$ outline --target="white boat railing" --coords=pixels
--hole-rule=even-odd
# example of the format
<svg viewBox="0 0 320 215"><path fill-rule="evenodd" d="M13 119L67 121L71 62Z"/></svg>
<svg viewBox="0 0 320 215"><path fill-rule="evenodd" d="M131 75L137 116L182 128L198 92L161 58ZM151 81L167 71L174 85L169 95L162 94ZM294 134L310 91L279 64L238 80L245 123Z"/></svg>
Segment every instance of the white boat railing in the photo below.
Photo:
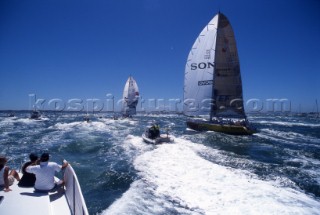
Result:
<svg viewBox="0 0 320 215"><path fill-rule="evenodd" d="M65 194L70 208L72 212L72 214L77 215L89 215L87 207L84 199L82 193L79 182L74 170L70 164L69 164L65 170L64 175L65 188L66 188Z"/></svg>

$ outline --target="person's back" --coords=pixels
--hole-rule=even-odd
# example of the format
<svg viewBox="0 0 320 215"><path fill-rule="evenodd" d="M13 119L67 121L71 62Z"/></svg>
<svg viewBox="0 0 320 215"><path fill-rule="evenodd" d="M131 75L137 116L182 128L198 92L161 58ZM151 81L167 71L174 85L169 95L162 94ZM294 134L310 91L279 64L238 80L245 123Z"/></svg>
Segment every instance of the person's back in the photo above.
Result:
<svg viewBox="0 0 320 215"><path fill-rule="evenodd" d="M32 152L29 156L30 161L27 162L23 165L22 170L23 175L20 180L18 184L18 186L23 187L33 187L35 184L36 178L35 174L26 172L26 168L31 165L36 165L36 161L38 160L38 156L33 153Z"/></svg>
<svg viewBox="0 0 320 215"><path fill-rule="evenodd" d="M54 176L55 176L55 172L59 172L61 168L57 163L51 162L41 162L40 165L32 166L27 168L28 170L36 175L35 188L38 190L43 190L45 191L53 189L55 185Z"/></svg>
<svg viewBox="0 0 320 215"><path fill-rule="evenodd" d="M48 191L54 188L55 186L55 179L54 181L55 172L59 172L61 169L63 167L54 162L49 162L49 154L47 153L43 153L40 159L40 165L26 167L26 171L30 173L34 173L36 176L35 189L37 190L44 191ZM63 168L65 167L64 165Z"/></svg>

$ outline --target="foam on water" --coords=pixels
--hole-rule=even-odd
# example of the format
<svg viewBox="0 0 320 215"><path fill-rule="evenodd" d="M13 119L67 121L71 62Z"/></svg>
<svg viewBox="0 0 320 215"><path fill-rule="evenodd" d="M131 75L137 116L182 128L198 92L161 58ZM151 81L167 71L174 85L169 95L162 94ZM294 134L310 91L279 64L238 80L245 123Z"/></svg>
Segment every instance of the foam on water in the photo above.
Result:
<svg viewBox="0 0 320 215"><path fill-rule="evenodd" d="M140 152L136 154L134 161L134 166L139 173L140 179L131 184L130 189L124 193L122 197L113 203L103 214L174 214L178 213L187 214L317 214L320 207L320 203L297 189L284 187L275 181L262 181L249 172L226 167L215 164L199 156L200 152L214 149L201 145L195 144L186 140L175 138L176 144L164 144L156 146L146 146L136 137L129 137L126 144L137 148L141 148Z"/></svg>
<svg viewBox="0 0 320 215"><path fill-rule="evenodd" d="M133 160L135 160L137 156L138 156L146 152L154 149L155 147L155 146L151 144L147 144L144 142L143 141L141 137L130 135L128 135L124 141L122 145L127 155Z"/></svg>
<svg viewBox="0 0 320 215"><path fill-rule="evenodd" d="M49 120L48 118L36 120L28 118L20 118L14 121L17 122L18 122L26 124L42 124L44 122Z"/></svg>
<svg viewBox="0 0 320 215"><path fill-rule="evenodd" d="M298 140L301 144L311 146L319 148L319 145L320 139L315 137L295 132L289 131L281 131L268 128L263 128L265 129L260 129L260 132L253 135L260 137L261 138L272 140L275 141L279 141L287 144L291 144L296 145Z"/></svg>
<svg viewBox="0 0 320 215"><path fill-rule="evenodd" d="M273 121L259 120L261 121L256 121L256 123L267 125L274 125L289 126L289 127L296 126L314 127L320 127L320 124L310 123L293 122L277 121Z"/></svg>
<svg viewBox="0 0 320 215"><path fill-rule="evenodd" d="M49 128L55 128L68 131L68 130L79 129L91 131L104 131L108 130L108 126L105 124L101 122L86 122L82 121L80 122L63 123L59 123Z"/></svg>
<svg viewBox="0 0 320 215"><path fill-rule="evenodd" d="M2 117L4 118L0 118L0 127L5 126L7 126L13 124L17 119L17 117Z"/></svg>

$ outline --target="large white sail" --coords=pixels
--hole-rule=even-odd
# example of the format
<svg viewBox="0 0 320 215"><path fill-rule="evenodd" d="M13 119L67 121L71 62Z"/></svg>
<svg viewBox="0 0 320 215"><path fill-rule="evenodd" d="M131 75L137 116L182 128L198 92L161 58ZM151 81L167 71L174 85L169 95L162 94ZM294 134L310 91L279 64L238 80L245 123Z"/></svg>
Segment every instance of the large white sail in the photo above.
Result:
<svg viewBox="0 0 320 215"><path fill-rule="evenodd" d="M202 31L194 43L188 57L187 63L185 68L184 91L184 114L194 116L199 115L209 115L211 108L213 88L214 66L215 51L217 31L218 19L216 15Z"/></svg>
<svg viewBox="0 0 320 215"><path fill-rule="evenodd" d="M243 107L242 88L239 62L234 34L231 26L227 18L219 12L202 31L196 40L189 54L185 70L184 91L184 113L190 116L207 115L211 117L215 116L238 117L245 117Z"/></svg>
<svg viewBox="0 0 320 215"><path fill-rule="evenodd" d="M138 86L135 80L130 76L126 82L123 93L123 102L122 111L124 115L129 116L136 114L136 108L139 98L139 91Z"/></svg>

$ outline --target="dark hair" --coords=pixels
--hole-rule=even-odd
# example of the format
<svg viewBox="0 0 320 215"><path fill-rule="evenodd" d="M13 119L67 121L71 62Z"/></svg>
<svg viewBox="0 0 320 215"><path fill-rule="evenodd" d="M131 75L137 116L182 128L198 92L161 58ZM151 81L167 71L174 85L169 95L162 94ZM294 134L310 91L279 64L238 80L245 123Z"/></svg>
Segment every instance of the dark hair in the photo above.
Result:
<svg viewBox="0 0 320 215"><path fill-rule="evenodd" d="M4 167L8 160L7 159L5 156L0 155L0 169L1 171L3 167Z"/></svg>
<svg viewBox="0 0 320 215"><path fill-rule="evenodd" d="M49 153L43 153L41 156L40 160L41 162L45 162L49 160Z"/></svg>
<svg viewBox="0 0 320 215"><path fill-rule="evenodd" d="M38 157L35 153L31 153L29 156L29 159L33 162L37 160L38 158Z"/></svg>

